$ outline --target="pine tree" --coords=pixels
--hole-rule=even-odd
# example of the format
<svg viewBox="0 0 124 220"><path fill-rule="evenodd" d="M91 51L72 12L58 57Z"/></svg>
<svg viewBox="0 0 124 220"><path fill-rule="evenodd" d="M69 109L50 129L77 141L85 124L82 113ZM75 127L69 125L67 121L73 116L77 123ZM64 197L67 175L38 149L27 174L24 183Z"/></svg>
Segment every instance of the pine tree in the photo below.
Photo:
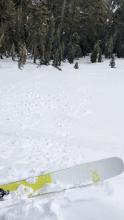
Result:
<svg viewBox="0 0 124 220"><path fill-rule="evenodd" d="M77 61L74 66L75 69L79 69L79 65Z"/></svg>
<svg viewBox="0 0 124 220"><path fill-rule="evenodd" d="M6 53L10 54L10 46L12 43L12 39L14 34L15 28L15 9L14 4L12 0L10 0L2 1L4 0L0 1L0 39L1 43L0 48L1 58L3 54L6 55Z"/></svg>
<svg viewBox="0 0 124 220"><path fill-rule="evenodd" d="M28 36L29 47L33 56L34 60L34 64L35 63L37 58L40 60L40 64L47 64L48 61L45 59L47 59L46 50L46 46L48 42L49 44L48 40L47 35L49 31L49 22L48 9L47 5L41 2L34 1L34 4L32 8L31 9L30 17L29 18L29 22L30 28Z"/></svg>
<svg viewBox="0 0 124 220"><path fill-rule="evenodd" d="M3 34L1 30L0 33L0 58L2 59L3 58L2 53L3 55L3 51L4 39L4 32Z"/></svg>
<svg viewBox="0 0 124 220"><path fill-rule="evenodd" d="M101 48L100 48L98 56L98 62L102 62L102 52Z"/></svg>
<svg viewBox="0 0 124 220"><path fill-rule="evenodd" d="M68 47L68 57L67 55L68 59L68 60L70 64L74 63L75 54L75 50L73 45L72 44L71 42Z"/></svg>
<svg viewBox="0 0 124 220"><path fill-rule="evenodd" d="M104 36L107 24L108 14L109 13L107 4L108 5L107 1L99 0L82 0L84 1L80 1L81 8L80 11L80 24L78 32L79 30L81 40L80 44L82 49L83 54L86 55L92 51L92 48L97 40L98 39L103 40L105 35Z"/></svg>
<svg viewBox="0 0 124 220"><path fill-rule="evenodd" d="M67 56L69 63L73 63L75 58L79 58L81 55L80 40L80 38L77 32L74 32L72 36L68 45L68 52Z"/></svg>
<svg viewBox="0 0 124 220"><path fill-rule="evenodd" d="M114 51L117 55L117 57L120 57L118 58L123 57L124 59L124 1L122 0L118 0L118 6L116 11L115 9L115 12L113 14L113 22L114 30L116 33L116 39L115 44Z"/></svg>
<svg viewBox="0 0 124 220"><path fill-rule="evenodd" d="M58 29L55 36L53 44L53 66L56 67L60 66L61 65L62 57L62 42L60 40L60 30L58 27Z"/></svg>
<svg viewBox="0 0 124 220"><path fill-rule="evenodd" d="M52 56L52 48L54 39L55 27L55 22L53 14L51 16L50 14L49 23L48 33L46 39L46 46L45 51L46 49L45 56L45 60L47 65L48 65L50 61L53 57Z"/></svg>
<svg viewBox="0 0 124 220"><path fill-rule="evenodd" d="M75 58L79 58L81 55L80 41L80 37L78 33L76 32L74 32L72 36L72 44L75 51Z"/></svg>
<svg viewBox="0 0 124 220"><path fill-rule="evenodd" d="M112 56L114 46L113 43L113 37L109 37L111 38L106 42L105 49L105 57L107 58L111 58Z"/></svg>
<svg viewBox="0 0 124 220"><path fill-rule="evenodd" d="M91 55L91 62L93 63L97 62L99 51L100 53L100 49L99 40L95 45L93 51Z"/></svg>
<svg viewBox="0 0 124 220"><path fill-rule="evenodd" d="M24 45L23 43L20 47L19 54L18 67L20 69L25 65L27 57L27 51L25 43Z"/></svg>
<svg viewBox="0 0 124 220"><path fill-rule="evenodd" d="M111 68L115 68L115 56L113 54L110 62L110 66Z"/></svg>
<svg viewBox="0 0 124 220"><path fill-rule="evenodd" d="M117 50L117 57L120 58L124 58L124 40L122 40L122 42L121 40L119 44L118 42L118 46L116 52Z"/></svg>
<svg viewBox="0 0 124 220"><path fill-rule="evenodd" d="M16 52L15 51L15 44L13 43L11 48L11 52L12 60L15 61Z"/></svg>

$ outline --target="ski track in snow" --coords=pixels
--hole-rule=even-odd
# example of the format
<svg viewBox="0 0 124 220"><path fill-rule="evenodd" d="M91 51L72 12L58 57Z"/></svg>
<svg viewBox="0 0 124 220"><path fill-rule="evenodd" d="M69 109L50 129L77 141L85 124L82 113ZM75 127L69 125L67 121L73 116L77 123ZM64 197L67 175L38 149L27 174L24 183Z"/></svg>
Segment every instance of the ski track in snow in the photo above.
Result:
<svg viewBox="0 0 124 220"><path fill-rule="evenodd" d="M74 70L72 65L67 64L63 64L63 72L60 72L52 67L44 67L39 68L35 65L27 64L22 72L17 69L16 63L12 63L9 59L0 61L0 136L0 183L2 183L27 177L37 175L42 172L52 171L93 160L111 156L121 156L124 160L124 140L123 136L124 120L123 115L124 105L121 96L124 92L123 88L123 60L118 60L118 68L113 70L108 67L108 61L95 65L91 64L85 59L79 61L80 70ZM75 220L81 219L90 220L104 219L109 220L122 220L124 215L122 192L124 193L123 186L124 177L123 175L112 181L112 179L102 186L85 190L78 189L57 197L48 199L37 199L28 203L27 199L19 198L20 204L16 209L12 207L8 210L4 209L4 205L0 204L0 220L33 220L37 219L48 220L66 220L70 219ZM115 207L119 209L112 216L110 213ZM103 212L102 206L107 210ZM91 207L91 213L87 210ZM101 217L100 212L103 213Z"/></svg>

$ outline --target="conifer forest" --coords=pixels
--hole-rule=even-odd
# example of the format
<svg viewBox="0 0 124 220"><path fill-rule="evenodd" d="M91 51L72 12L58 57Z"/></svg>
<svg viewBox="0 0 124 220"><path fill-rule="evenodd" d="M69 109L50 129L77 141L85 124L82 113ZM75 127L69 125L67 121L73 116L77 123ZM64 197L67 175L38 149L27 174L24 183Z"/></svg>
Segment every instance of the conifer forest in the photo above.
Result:
<svg viewBox="0 0 124 220"><path fill-rule="evenodd" d="M91 62L101 62L103 54L107 58L111 58L114 53L118 57L124 57L124 0L0 0L0 59L4 59L4 57L12 57L13 61L18 58L18 63L19 67L25 64L28 55L32 59L35 64L38 59L40 65L49 65L52 60L53 66L58 67L60 66L62 61L67 60L71 63L73 63L75 58L84 57L82 56L91 55Z"/></svg>

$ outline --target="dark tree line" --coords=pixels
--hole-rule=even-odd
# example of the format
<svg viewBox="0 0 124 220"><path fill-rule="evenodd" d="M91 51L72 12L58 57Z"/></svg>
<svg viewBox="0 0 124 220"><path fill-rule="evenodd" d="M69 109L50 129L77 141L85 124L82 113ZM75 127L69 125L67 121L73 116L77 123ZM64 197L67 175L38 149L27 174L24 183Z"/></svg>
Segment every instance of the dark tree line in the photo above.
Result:
<svg viewBox="0 0 124 220"><path fill-rule="evenodd" d="M102 54L104 54L106 58L111 58L113 53L120 57L124 57L124 0L0 0L0 58L3 60L4 56L11 57L14 61L16 56L19 59L19 67L25 64L28 53L35 63L38 59L41 64L48 65L52 59L54 67L60 66L62 61L66 59L71 63L73 63L74 59L91 53L91 62L101 62L102 58Z"/></svg>

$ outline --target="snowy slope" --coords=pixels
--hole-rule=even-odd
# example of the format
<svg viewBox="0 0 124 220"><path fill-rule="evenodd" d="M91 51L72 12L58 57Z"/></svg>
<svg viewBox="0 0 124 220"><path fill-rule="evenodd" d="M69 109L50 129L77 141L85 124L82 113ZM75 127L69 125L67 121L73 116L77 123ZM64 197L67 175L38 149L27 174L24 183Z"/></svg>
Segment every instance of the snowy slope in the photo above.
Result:
<svg viewBox="0 0 124 220"><path fill-rule="evenodd" d="M38 67L29 62L22 71L18 70L17 64L8 59L0 60L0 183L4 183L8 181L24 178L28 176L36 175L42 172L60 169L84 162L111 156L119 156L124 160L124 103L123 99L124 89L124 75L123 71L124 65L124 59L115 60L117 68L113 69L109 68L109 61L97 64L91 64L87 58L79 61L80 70L75 70L72 65L65 63L62 66L63 72L59 71L51 66L47 67ZM124 210L123 206L124 200L124 174L107 182L104 185L83 189L72 190L56 197L47 199L37 199L29 203L20 194L19 201L22 200L21 204L15 208L4 209L0 202L0 219L27 219L35 219L52 220L56 219L69 220L69 219L76 220L104 220L119 220L124 219ZM7 205L10 202L6 201Z"/></svg>

